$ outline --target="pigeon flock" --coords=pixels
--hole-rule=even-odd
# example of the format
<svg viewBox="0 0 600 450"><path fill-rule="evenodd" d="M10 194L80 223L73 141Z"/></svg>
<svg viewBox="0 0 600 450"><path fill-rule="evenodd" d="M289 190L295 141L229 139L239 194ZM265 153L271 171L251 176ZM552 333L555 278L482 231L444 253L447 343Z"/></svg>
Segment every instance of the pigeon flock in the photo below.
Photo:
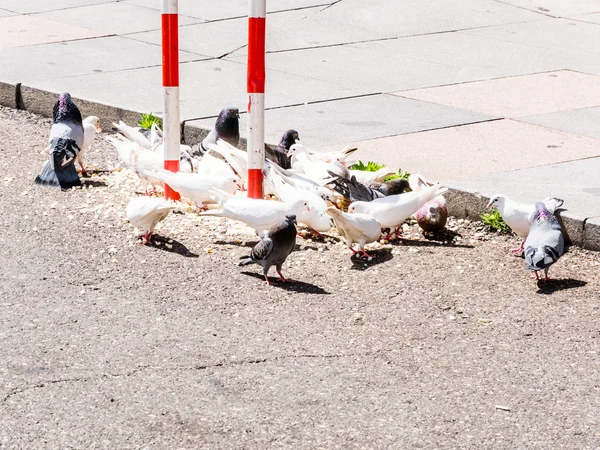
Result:
<svg viewBox="0 0 600 450"><path fill-rule="evenodd" d="M145 186L147 195L132 198L126 208L126 214L131 224L142 232L139 243L148 243L157 224L176 208L175 203L153 195L165 183L199 208L198 214L224 217L244 223L255 231L260 240L239 266L255 263L262 266L265 279L269 285L268 270L274 265L282 282L288 281L281 273L282 265L295 247L298 223L317 234L326 233L334 226L352 252L360 258L374 258L365 249L366 245L380 240L383 231L388 231L384 239L400 236L403 222L413 215L421 228L429 233L444 229L448 214L446 201L443 195L448 189L414 174L405 179L389 177L395 173L384 167L376 171L351 170L354 148L328 152L314 152L300 143L299 133L295 130L287 130L276 147L265 145L264 178L265 199L250 199L245 194L247 183L247 153L237 147L240 141L238 108L228 107L221 111L213 128L204 140L195 147L180 144L180 172L165 171L163 164L164 153L162 132L155 124L147 131L121 122L113 124L119 134L105 138L115 147L120 162L138 176ZM67 189L82 185L74 163L81 165L82 176L87 176L83 155L101 129L99 118L92 116L83 120L79 110L68 93L62 93L53 108L53 119L48 146L44 151L49 157L35 183ZM501 195L494 195L487 206L496 207L507 224L524 241L515 251L522 252L528 269L539 279L539 272L543 270L543 279L548 281L548 269L564 252L564 237L554 212L564 204L560 198L549 198L534 205L519 204Z"/></svg>

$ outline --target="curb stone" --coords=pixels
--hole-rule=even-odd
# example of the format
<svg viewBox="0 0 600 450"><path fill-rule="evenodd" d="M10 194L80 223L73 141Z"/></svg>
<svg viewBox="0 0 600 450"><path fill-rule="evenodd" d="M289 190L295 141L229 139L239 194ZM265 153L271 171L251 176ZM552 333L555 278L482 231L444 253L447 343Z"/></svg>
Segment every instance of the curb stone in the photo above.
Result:
<svg viewBox="0 0 600 450"><path fill-rule="evenodd" d="M0 105L18 109L23 109L48 118L59 93L47 91L23 85L8 83L0 81ZM583 220L571 216L567 212L557 214L567 242L591 250L600 250L600 217L594 217ZM477 192L471 192L450 186L446 196L448 204L449 214L458 218L464 218L475 221L480 221L480 214L486 212L489 199ZM139 120L140 112L119 108L96 102L74 97L84 116L94 115L100 118L102 129L112 129L112 122L122 120L127 123L135 123ZM182 143L196 144L206 137L210 130L189 124L184 121L182 125ZM246 139L241 137L239 147L245 150L246 146Z"/></svg>

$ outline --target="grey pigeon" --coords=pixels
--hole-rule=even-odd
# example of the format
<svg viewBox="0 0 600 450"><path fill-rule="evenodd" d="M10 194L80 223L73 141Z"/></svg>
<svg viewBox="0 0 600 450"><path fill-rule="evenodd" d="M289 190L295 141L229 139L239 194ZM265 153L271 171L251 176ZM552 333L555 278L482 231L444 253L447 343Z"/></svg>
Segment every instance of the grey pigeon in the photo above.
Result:
<svg viewBox="0 0 600 450"><path fill-rule="evenodd" d="M401 178L397 178L386 182L376 182L376 181L369 183L369 187L378 191L387 196L400 194L404 192L409 189L409 184L407 179Z"/></svg>
<svg viewBox="0 0 600 450"><path fill-rule="evenodd" d="M291 158L288 154L290 147L300 140L299 134L296 130L290 129L283 134L279 144L275 148L265 143L265 156L269 159L277 164L284 169L291 169Z"/></svg>
<svg viewBox="0 0 600 450"><path fill-rule="evenodd" d="M348 179L342 177L331 171L328 171L329 175L334 178L329 184L333 184L333 189L351 202L360 201L370 202L375 199L384 197L384 194L363 184L357 180L355 176L353 175Z"/></svg>
<svg viewBox="0 0 600 450"><path fill-rule="evenodd" d="M51 128L48 148L49 158L42 170L35 180L36 184L58 187L65 189L82 185L74 164L77 156L83 147L84 137L84 131L81 113L72 100L69 93L61 93L53 108L53 124Z"/></svg>
<svg viewBox="0 0 600 450"><path fill-rule="evenodd" d="M544 270L544 280L549 280L547 273L549 267L557 261L564 252L564 239L560 225L553 213L549 211L543 202L536 202L536 212L530 227L529 233L525 241L524 248L524 257L527 264L526 269L535 271L536 278L540 279L537 271Z"/></svg>
<svg viewBox="0 0 600 450"><path fill-rule="evenodd" d="M238 146L240 138L239 125L239 109L234 107L226 107L221 110L213 128L203 141L199 145L198 151L202 156L208 149L208 144L216 144L218 139L222 139L234 147Z"/></svg>
<svg viewBox="0 0 600 450"><path fill-rule="evenodd" d="M243 261L239 263L239 267L254 263L261 265L263 268L263 274L268 285L270 285L268 277L268 272L271 266L275 264L278 275L283 282L289 281L282 275L281 271L282 265L292 251L295 245L297 232L296 227L297 222L295 215L287 215L284 220L267 231L262 239L252 248L250 256L243 257Z"/></svg>

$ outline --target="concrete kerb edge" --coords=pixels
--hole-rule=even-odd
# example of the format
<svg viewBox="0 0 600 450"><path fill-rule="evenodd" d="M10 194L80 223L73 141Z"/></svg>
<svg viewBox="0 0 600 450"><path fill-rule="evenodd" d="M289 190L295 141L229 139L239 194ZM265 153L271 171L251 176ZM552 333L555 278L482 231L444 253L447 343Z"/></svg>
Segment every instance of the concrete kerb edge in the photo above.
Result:
<svg viewBox="0 0 600 450"><path fill-rule="evenodd" d="M0 105L27 110L45 117L49 117L57 97L60 93L47 91L19 84L13 84L0 81ZM568 242L590 250L600 250L600 218L592 218L590 221L572 217L567 213L557 215L565 233ZM450 187L446 195L448 203L448 213L453 216L477 221L481 220L480 215L487 211L486 206L490 199L477 192L470 192ZM112 126L112 122L122 120L127 123L137 123L141 112L133 111L74 97L84 116L94 115L100 118L102 127L109 130ZM183 142L189 145L201 142L210 130L183 121L181 128ZM241 137L239 147L245 150L246 146L246 139Z"/></svg>
<svg viewBox="0 0 600 450"><path fill-rule="evenodd" d="M561 225L567 242L589 250L600 250L600 217L583 220L581 218L572 216L567 212L558 211L557 217ZM472 192L450 187L448 192L445 195L448 205L448 213L453 216L480 222L480 215L488 211L486 207L489 201L489 197L484 196L477 192Z"/></svg>

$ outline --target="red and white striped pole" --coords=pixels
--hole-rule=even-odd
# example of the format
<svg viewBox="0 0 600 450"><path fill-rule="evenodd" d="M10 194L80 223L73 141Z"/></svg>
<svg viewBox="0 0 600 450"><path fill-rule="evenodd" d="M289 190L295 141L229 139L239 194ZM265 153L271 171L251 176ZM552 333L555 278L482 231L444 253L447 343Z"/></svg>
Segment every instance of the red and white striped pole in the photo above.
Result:
<svg viewBox="0 0 600 450"><path fill-rule="evenodd" d="M178 0L162 0L162 57L163 79L164 107L163 123L164 139L163 143L164 149L164 169L174 172L179 172L180 146L180 121L179 88L178 21ZM178 200L181 196L164 183L165 199Z"/></svg>
<svg viewBox="0 0 600 450"><path fill-rule="evenodd" d="M248 198L263 199L263 175L262 171L264 166L264 106L265 72L265 43L266 21L266 0L249 0L248 39L248 65L247 76L248 108L248 132L247 143L248 165Z"/></svg>

